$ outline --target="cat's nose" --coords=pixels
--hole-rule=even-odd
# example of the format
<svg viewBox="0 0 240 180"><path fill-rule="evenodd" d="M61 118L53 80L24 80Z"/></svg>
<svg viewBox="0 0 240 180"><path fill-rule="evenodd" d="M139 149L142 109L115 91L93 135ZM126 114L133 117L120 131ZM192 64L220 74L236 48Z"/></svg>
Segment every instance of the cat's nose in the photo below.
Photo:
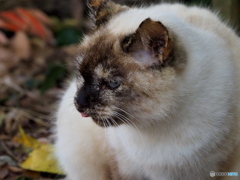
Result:
<svg viewBox="0 0 240 180"><path fill-rule="evenodd" d="M75 103L80 111L83 112L84 111L84 107L85 109L88 105L86 98L80 95L79 95L75 97Z"/></svg>
<svg viewBox="0 0 240 180"><path fill-rule="evenodd" d="M75 99L75 103L77 107L77 108L80 112L84 112L84 109L88 107L89 105L88 96L89 98L89 93L88 88L84 87L78 92L77 93Z"/></svg>

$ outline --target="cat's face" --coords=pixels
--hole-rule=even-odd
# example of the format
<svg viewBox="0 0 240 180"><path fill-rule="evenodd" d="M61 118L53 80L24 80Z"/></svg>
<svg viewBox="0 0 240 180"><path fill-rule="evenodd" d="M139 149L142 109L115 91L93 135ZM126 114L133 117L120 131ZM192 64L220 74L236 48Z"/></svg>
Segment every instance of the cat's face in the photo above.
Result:
<svg viewBox="0 0 240 180"><path fill-rule="evenodd" d="M152 21L151 19L145 19L135 31L127 35L111 35L105 27L100 27L95 33L85 38L80 47L80 55L78 59L77 81L78 89L75 96L75 105L79 112L84 116L91 116L96 123L101 126L115 126L125 123L134 125L138 124L145 125L152 124L157 120L163 118L166 114L174 105L173 100L175 96L174 91L174 83L177 71L176 64L174 58L173 44L172 40L169 36L167 29L159 22Z"/></svg>

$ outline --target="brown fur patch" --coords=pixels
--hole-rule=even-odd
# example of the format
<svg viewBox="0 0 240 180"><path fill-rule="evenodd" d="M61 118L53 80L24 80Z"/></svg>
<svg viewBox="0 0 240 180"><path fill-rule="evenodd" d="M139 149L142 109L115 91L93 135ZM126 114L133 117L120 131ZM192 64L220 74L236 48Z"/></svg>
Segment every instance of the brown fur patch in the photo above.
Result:
<svg viewBox="0 0 240 180"><path fill-rule="evenodd" d="M123 6L116 4L110 0L89 0L89 6L91 10L94 15L95 19L95 23L96 27L97 28L106 23L113 15L118 13L124 10L129 9L125 6Z"/></svg>
<svg viewBox="0 0 240 180"><path fill-rule="evenodd" d="M167 58L170 54L172 50L172 41L169 36L167 28L160 22L158 21L154 21L149 18L148 18L141 23L137 31L136 32L137 39L141 39L143 46L145 46L146 49L150 47L151 49L155 54L158 58L161 63L165 60L167 59Z"/></svg>

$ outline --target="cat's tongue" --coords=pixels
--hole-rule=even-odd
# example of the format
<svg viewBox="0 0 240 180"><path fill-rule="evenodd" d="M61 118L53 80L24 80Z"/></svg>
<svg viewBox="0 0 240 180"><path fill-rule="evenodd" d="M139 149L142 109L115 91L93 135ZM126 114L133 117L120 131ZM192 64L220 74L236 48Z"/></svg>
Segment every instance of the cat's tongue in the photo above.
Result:
<svg viewBox="0 0 240 180"><path fill-rule="evenodd" d="M81 113L82 117L90 117L84 113Z"/></svg>

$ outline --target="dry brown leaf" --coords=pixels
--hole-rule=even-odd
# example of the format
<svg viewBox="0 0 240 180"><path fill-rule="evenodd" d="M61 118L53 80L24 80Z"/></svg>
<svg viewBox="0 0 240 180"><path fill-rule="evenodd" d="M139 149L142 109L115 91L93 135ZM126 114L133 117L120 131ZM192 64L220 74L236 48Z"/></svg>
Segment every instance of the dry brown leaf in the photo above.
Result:
<svg viewBox="0 0 240 180"><path fill-rule="evenodd" d="M33 171L29 170L25 170L24 173L25 175L30 177L34 179L38 179L40 176L40 172Z"/></svg>
<svg viewBox="0 0 240 180"><path fill-rule="evenodd" d="M28 38L26 33L22 31L17 31L15 34L15 35L11 41L12 48L16 55L21 59L29 59L30 55L31 55L31 51L30 42Z"/></svg>
<svg viewBox="0 0 240 180"><path fill-rule="evenodd" d="M8 40L4 33L3 34L0 30L0 45L3 45L8 43Z"/></svg>
<svg viewBox="0 0 240 180"><path fill-rule="evenodd" d="M17 129L19 125L26 124L29 120L26 116L24 111L20 109L16 108L9 108L9 111L8 111L4 120L4 129L6 133L10 134L14 133Z"/></svg>
<svg viewBox="0 0 240 180"><path fill-rule="evenodd" d="M11 139L10 136L4 135L0 135L0 141L9 140Z"/></svg>
<svg viewBox="0 0 240 180"><path fill-rule="evenodd" d="M36 18L44 24L45 24L49 26L53 25L52 24L52 23L49 17L43 12L36 9L31 9L30 11L34 14Z"/></svg>
<svg viewBox="0 0 240 180"><path fill-rule="evenodd" d="M1 47L0 45L0 77L6 75L8 73L9 69L13 67L18 63L20 59L15 54L12 50L6 47Z"/></svg>
<svg viewBox="0 0 240 180"><path fill-rule="evenodd" d="M0 180L4 180L7 176L9 173L8 166L9 165L5 164L1 166L0 167Z"/></svg>
<svg viewBox="0 0 240 180"><path fill-rule="evenodd" d="M23 172L23 169L22 169L18 167L12 166L8 166L8 169L12 172L16 173L20 173Z"/></svg>
<svg viewBox="0 0 240 180"><path fill-rule="evenodd" d="M18 121L17 123L16 119L19 115L18 116L19 111L16 109L12 109L12 110L8 112L6 117L5 120L5 126L4 128L6 132L10 134L17 129L18 125Z"/></svg>

